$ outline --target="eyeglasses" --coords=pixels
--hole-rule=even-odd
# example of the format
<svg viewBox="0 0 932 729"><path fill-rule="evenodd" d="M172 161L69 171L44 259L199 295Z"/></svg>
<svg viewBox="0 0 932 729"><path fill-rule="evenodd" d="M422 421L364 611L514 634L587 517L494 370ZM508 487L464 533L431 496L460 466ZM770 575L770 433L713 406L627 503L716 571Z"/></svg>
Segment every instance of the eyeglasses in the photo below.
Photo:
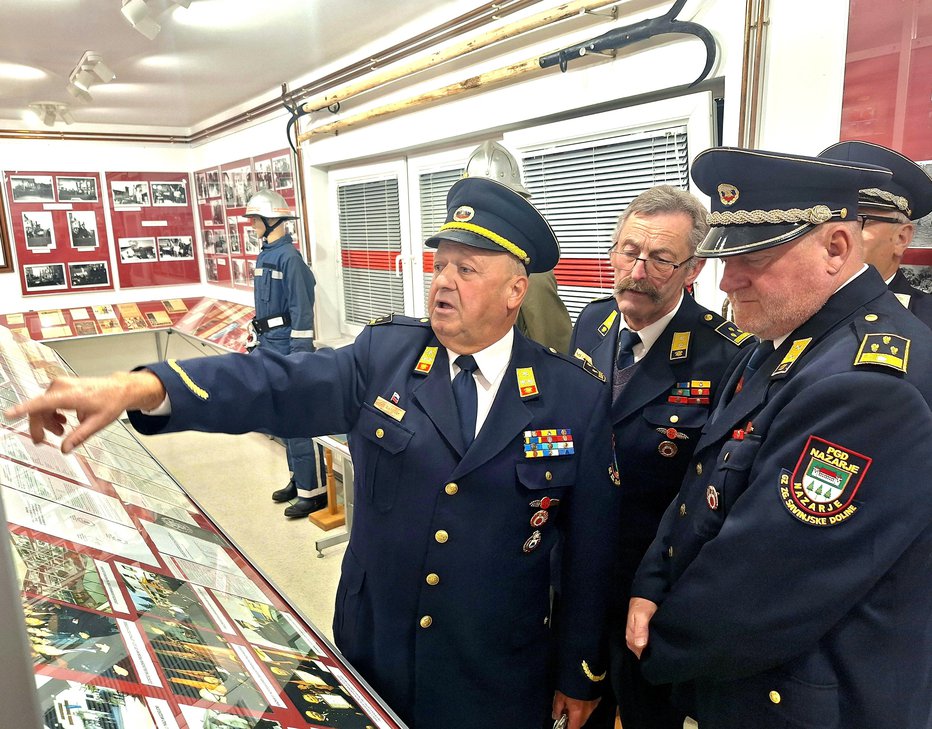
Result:
<svg viewBox="0 0 932 729"><path fill-rule="evenodd" d="M639 257L634 252L624 251L620 251L613 247L610 250L610 254L616 256L617 265L620 270L632 270L638 261L643 263L648 274L658 278L669 277L673 272L693 259L696 256L691 256L681 262L677 263L660 258L652 257Z"/></svg>
<svg viewBox="0 0 932 729"><path fill-rule="evenodd" d="M894 224L902 224L900 219L893 217L880 216L867 214L860 214L856 217L861 221L861 229L863 230L868 220L869 221L884 222Z"/></svg>

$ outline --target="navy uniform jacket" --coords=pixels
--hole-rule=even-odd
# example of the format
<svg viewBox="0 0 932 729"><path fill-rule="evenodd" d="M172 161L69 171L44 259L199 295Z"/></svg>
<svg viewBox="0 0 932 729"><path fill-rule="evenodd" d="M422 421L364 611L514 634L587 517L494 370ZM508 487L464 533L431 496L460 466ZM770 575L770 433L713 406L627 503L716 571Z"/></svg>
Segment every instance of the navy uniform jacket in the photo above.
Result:
<svg viewBox="0 0 932 729"><path fill-rule="evenodd" d="M619 590L623 620L627 610L628 588L641 558L653 539L664 512L679 490L686 469L726 369L744 344L755 339L718 315L701 306L689 294L684 296L678 311L641 361L613 409L612 420L622 503L622 528L618 529L621 562L613 583ZM612 379L619 331L624 322L614 296L591 302L581 313L574 328L570 351L591 358L593 365ZM610 400L612 396L610 385L603 394Z"/></svg>
<svg viewBox="0 0 932 729"><path fill-rule="evenodd" d="M292 236L287 234L271 244L264 244L256 260L254 284L255 315L258 320L288 314L290 318L290 325L278 327L260 335L260 344L285 354L295 351L313 351L313 315L315 278L309 267L294 246Z"/></svg>
<svg viewBox="0 0 932 729"><path fill-rule="evenodd" d="M550 572L548 556L560 530L566 537L565 612L560 622L561 670L558 688L579 699L597 696L604 671L604 584L612 553L610 534L616 522L607 417L595 408L604 383L583 371L578 362L544 349L516 332L511 360L484 426L464 454L445 352L427 322L395 316L393 322L367 327L350 347L284 356L258 350L258 355L234 355L152 365L171 397L172 414L166 418L131 414L134 425L143 433L187 429L236 433L258 430L284 436L348 432L355 472L355 519L336 599L334 636L341 651L407 723L420 728L473 729L478 726L538 729L549 707L546 677ZM550 457L527 457L526 432L565 430L574 452Z"/></svg>
<svg viewBox="0 0 932 729"><path fill-rule="evenodd" d="M692 713L703 728L726 729L805 727L809 729L928 729L932 715L932 494L928 475L932 470L932 369L932 343L927 329L903 308L872 267L833 295L820 311L792 334L732 396L750 352L738 359L699 443L679 496L669 509L635 579L633 593L661 604L651 623L643 674L654 682L692 682L696 703Z"/></svg>
<svg viewBox="0 0 932 729"><path fill-rule="evenodd" d="M913 287L902 271L898 270L889 285L890 290L894 292L905 306L928 327L932 330L932 294Z"/></svg>

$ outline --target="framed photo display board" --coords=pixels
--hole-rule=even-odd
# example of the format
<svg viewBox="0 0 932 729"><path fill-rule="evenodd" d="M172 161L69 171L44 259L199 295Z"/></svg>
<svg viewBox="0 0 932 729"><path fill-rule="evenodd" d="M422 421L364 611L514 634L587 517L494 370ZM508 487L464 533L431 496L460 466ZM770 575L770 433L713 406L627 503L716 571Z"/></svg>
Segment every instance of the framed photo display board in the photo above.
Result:
<svg viewBox="0 0 932 729"><path fill-rule="evenodd" d="M200 282L192 198L188 173L106 172L106 193L111 212L113 232L117 247L115 259L121 288L196 283Z"/></svg>
<svg viewBox="0 0 932 729"><path fill-rule="evenodd" d="M294 181L292 153L285 149L200 170L195 173L195 184L202 227L202 238L207 282L218 285L252 290L255 264L261 245L244 213L248 199L259 190L270 189L281 194L292 208L296 210L297 198ZM300 228L292 223L286 223L287 228L293 235L296 247L301 250L299 236Z"/></svg>
<svg viewBox="0 0 932 729"><path fill-rule="evenodd" d="M111 252L104 212L103 193L97 173L16 171L3 174L8 201L9 221L17 256L23 295L109 290L114 288L113 273L110 269Z"/></svg>

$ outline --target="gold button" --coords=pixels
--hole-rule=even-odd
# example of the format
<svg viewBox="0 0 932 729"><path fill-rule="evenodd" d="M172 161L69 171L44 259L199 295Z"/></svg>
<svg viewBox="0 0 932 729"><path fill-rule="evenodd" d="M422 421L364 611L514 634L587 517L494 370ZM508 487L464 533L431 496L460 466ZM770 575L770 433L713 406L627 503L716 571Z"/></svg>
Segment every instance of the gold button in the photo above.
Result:
<svg viewBox="0 0 932 729"><path fill-rule="evenodd" d="M774 690L769 692L769 698L772 703L777 704L781 702L782 698L779 692Z"/></svg>
<svg viewBox="0 0 932 729"><path fill-rule="evenodd" d="M672 415L670 418L670 422L673 423L677 423L679 420L679 416L675 415Z"/></svg>
<svg viewBox="0 0 932 729"><path fill-rule="evenodd" d="M426 576L426 583L432 586L439 584L440 580L439 576L435 573L431 573Z"/></svg>
<svg viewBox="0 0 932 729"><path fill-rule="evenodd" d="M421 617L419 623L422 628L429 628L432 624L432 617L428 615Z"/></svg>
<svg viewBox="0 0 932 729"><path fill-rule="evenodd" d="M673 546L670 546L667 551L668 557L672 558L674 555L674 550Z"/></svg>
<svg viewBox="0 0 932 729"><path fill-rule="evenodd" d="M709 314L706 314L703 318L707 321L711 321L713 319L713 315Z"/></svg>
<svg viewBox="0 0 932 729"><path fill-rule="evenodd" d="M551 472L549 471L548 470L545 474L545 478L547 481L551 481L553 477Z"/></svg>
<svg viewBox="0 0 932 729"><path fill-rule="evenodd" d="M428 317L424 317L420 319L420 322L425 323L429 322L430 321Z"/></svg>
<svg viewBox="0 0 932 729"><path fill-rule="evenodd" d="M383 438L384 434L384 430L381 428L377 428L375 432L376 437L380 439Z"/></svg>
<svg viewBox="0 0 932 729"><path fill-rule="evenodd" d="M878 315L874 314L868 314L864 316L864 320L866 321L873 322L878 320Z"/></svg>
<svg viewBox="0 0 932 729"><path fill-rule="evenodd" d="M703 470L701 462L696 464L696 468L695 470L697 475L701 475Z"/></svg>
<svg viewBox="0 0 932 729"><path fill-rule="evenodd" d="M679 513L682 518L686 515L687 511L685 503L684 503L680 505L679 509Z"/></svg>
<svg viewBox="0 0 932 729"><path fill-rule="evenodd" d="M439 543L445 543L448 541L449 537L448 533L444 530L438 530L435 534L435 540Z"/></svg>
<svg viewBox="0 0 932 729"><path fill-rule="evenodd" d="M451 482L446 484L445 489L446 494L451 495L455 495L458 491L458 486L455 482Z"/></svg>

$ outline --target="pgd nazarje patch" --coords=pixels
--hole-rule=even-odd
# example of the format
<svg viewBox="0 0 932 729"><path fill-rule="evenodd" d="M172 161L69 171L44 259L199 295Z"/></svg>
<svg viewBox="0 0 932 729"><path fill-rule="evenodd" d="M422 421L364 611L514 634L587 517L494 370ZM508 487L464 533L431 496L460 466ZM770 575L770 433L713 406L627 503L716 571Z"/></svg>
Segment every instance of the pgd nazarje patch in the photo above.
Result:
<svg viewBox="0 0 932 729"><path fill-rule="evenodd" d="M832 526L842 523L855 514L859 507L852 502L872 462L871 458L815 436L810 436L792 474L782 468L779 485L781 500L789 512L796 518L805 523L816 526Z"/></svg>

